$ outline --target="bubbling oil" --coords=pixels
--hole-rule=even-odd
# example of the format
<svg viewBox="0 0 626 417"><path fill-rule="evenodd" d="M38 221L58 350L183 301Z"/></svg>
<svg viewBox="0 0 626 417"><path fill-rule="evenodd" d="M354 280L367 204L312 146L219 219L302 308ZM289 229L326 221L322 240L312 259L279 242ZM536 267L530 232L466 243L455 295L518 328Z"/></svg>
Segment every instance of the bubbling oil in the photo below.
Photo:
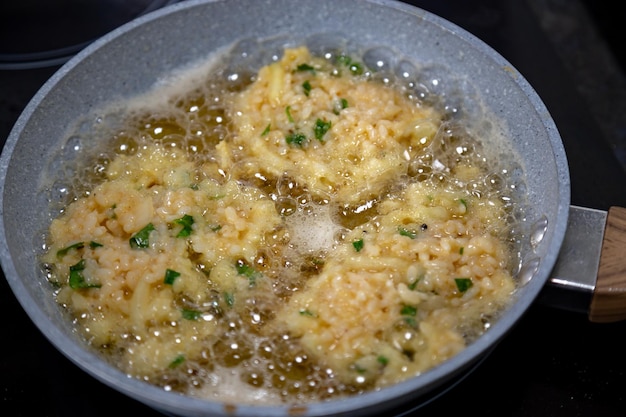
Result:
<svg viewBox="0 0 626 417"><path fill-rule="evenodd" d="M307 281L321 272L326 254L343 241L349 231L376 218L381 200L401 198L402 192L412 183L419 182L454 191L462 190L487 201L491 199L503 204L513 224L516 220L519 180L508 177L508 161L495 157L492 150L485 149L468 128L461 108L430 92L423 81L416 78L419 71L405 61L394 68L388 50L363 52L362 60L375 59L378 71L368 70L361 76L399 89L416 104L436 106L445 113L444 121L433 138L421 141L419 152L407 148L407 155L414 155L408 162L406 171L377 196L352 204L334 201L332 194L314 193L286 172L279 176L258 169L242 158L227 172L220 169L215 152L216 145L234 135L227 111L228 99L254 81L254 75L227 65L212 69L202 83L183 89L159 105L134 105L125 121L95 156L88 158L73 180L71 200L79 198L105 179L106 169L117 156L134 154L155 143L165 148L180 148L197 166L194 176L197 183L209 177L224 182L233 180L260 190L274 202L277 213L287 221L264 238L268 245L258 250L253 266L271 279L269 292L256 292L237 310L225 310L216 287L212 303L201 307L219 326L214 336L203 341L202 354L178 367L164 370L161 374L147 378L149 382L168 390L217 399L233 399L240 395L260 403L303 402L318 401L361 393L372 389L375 382L358 378L350 383L337 381L333 370L322 365L285 331L266 328L275 315L276 307L305 287ZM455 175L455 168L462 165L473 166L488 174L468 182ZM117 359L115 351L124 346L105 346L101 349L114 363ZM499 232L513 247L520 237L510 234L514 227ZM196 255L197 269L208 274L210 268ZM402 344L408 330L399 324L396 336ZM468 330L467 337L469 341L480 334L480 330ZM338 54L326 53L323 57L332 62ZM177 303L186 307L188 301L180 298ZM488 327L494 318L488 318L484 327Z"/></svg>

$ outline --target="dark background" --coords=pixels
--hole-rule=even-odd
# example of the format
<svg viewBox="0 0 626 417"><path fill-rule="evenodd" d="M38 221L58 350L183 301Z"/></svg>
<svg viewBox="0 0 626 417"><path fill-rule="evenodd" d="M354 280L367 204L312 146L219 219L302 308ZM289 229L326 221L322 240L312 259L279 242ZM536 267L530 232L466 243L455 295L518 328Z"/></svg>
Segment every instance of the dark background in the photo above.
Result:
<svg viewBox="0 0 626 417"><path fill-rule="evenodd" d="M605 210L614 205L626 206L626 106L625 49L618 43L626 16L617 2L574 0L457 0L425 1L413 0L408 2L433 12L463 27L490 45L512 63L537 91L552 115L562 136L571 170L572 204ZM410 415L426 417L463 413L492 417L535 416L626 417L626 323L599 324L590 322L585 315L559 310L538 300L493 352L474 370L440 396L418 400L420 407ZM3 143L25 105L63 60L95 37L141 13L149 2L110 0L109 7L94 6L104 2L24 0L0 5L0 137ZM2 320L0 347L0 416L108 416L123 412L129 415L155 416L159 414L91 378L58 353L28 319L4 279L0 279L0 316ZM95 5L71 14L71 5ZM80 13L91 16L97 23L85 25ZM61 14L51 11L54 4L68 6ZM47 13L34 13L45 5Z"/></svg>

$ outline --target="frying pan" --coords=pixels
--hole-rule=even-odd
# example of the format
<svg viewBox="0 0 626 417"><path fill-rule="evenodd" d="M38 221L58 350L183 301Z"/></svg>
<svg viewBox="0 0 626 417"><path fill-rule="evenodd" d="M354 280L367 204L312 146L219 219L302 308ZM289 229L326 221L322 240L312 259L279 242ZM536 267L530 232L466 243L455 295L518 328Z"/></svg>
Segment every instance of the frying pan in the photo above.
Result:
<svg viewBox="0 0 626 417"><path fill-rule="evenodd" d="M54 74L29 103L8 138L0 159L1 261L7 281L29 317L56 348L87 373L115 389L162 412L182 416L227 415L241 416L336 415L374 415L438 391L476 366L514 326L547 285L572 285L581 291L595 290L589 314L593 321L609 321L624 318L618 308L622 303L621 277L624 267L615 253L622 247L623 209L617 207L605 212L571 206L567 159L554 121L534 90L514 67L484 43L464 30L426 11L399 2L380 0L322 0L316 1L272 0L194 0L176 4L137 19L94 42ZM513 304L487 332L456 356L424 374L391 387L352 398L305 405L253 406L202 400L174 394L131 378L101 360L76 334L52 298L46 281L37 266L43 231L50 220L49 200L51 186L42 169L59 150L68 149L68 128L114 100L123 100L146 92L166 74L207 58L210 54L243 39L274 39L277 44L299 44L322 33L333 33L333 39L343 39L416 62L432 79L443 80L441 94L464 92L469 97L479 97L485 111L496 116L508 131L506 149L519 157L519 165L524 173L524 246L518 274L519 287ZM580 267L591 264L592 281L577 284L573 278ZM589 237L593 237L596 250L589 251ZM582 247L581 236L587 237ZM462 102L460 108L471 107Z"/></svg>

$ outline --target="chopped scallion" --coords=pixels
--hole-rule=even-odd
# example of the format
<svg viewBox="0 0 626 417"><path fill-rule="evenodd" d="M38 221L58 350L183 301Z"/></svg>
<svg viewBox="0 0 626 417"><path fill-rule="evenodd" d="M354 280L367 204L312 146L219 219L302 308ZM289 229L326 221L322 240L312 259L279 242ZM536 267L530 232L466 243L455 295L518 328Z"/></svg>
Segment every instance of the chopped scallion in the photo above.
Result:
<svg viewBox="0 0 626 417"><path fill-rule="evenodd" d="M61 258L62 257L66 255L70 250L75 249L82 249L84 246L84 242L78 242L63 248L57 251L57 257Z"/></svg>
<svg viewBox="0 0 626 417"><path fill-rule="evenodd" d="M455 282L458 290L462 293L466 292L467 290L473 286L473 283L470 278L455 278Z"/></svg>
<svg viewBox="0 0 626 417"><path fill-rule="evenodd" d="M285 108L285 112L287 116L288 120L290 123L294 123L294 120L291 114L291 106L288 106Z"/></svg>
<svg viewBox="0 0 626 417"><path fill-rule="evenodd" d="M360 75L364 73L364 68L363 64L359 63L360 62L353 61L351 57L344 55L342 55L337 58L337 62L342 65L345 65L350 71L353 75Z"/></svg>
<svg viewBox="0 0 626 417"><path fill-rule="evenodd" d="M192 225L194 224L194 220L192 216L185 214L184 216L176 220L173 222L184 227L180 230L176 237L187 237L191 234L192 230Z"/></svg>
<svg viewBox="0 0 626 417"><path fill-rule="evenodd" d="M300 133L292 133L287 136L285 140L286 140L287 144L292 145L299 146L301 147L306 141L306 137L304 134Z"/></svg>
<svg viewBox="0 0 626 417"><path fill-rule="evenodd" d="M149 247L149 236L151 232L155 230L154 226L151 222L141 230L131 237L129 241L131 248L136 249L141 249Z"/></svg>
<svg viewBox="0 0 626 417"><path fill-rule="evenodd" d="M417 327L417 323L415 318L417 314L417 308L413 306L405 305L402 307L400 312L405 323L412 327Z"/></svg>
<svg viewBox="0 0 626 417"><path fill-rule="evenodd" d="M297 66L296 70L302 72L306 71L315 72L315 68L312 66L308 64L304 63Z"/></svg>
<svg viewBox="0 0 626 417"><path fill-rule="evenodd" d="M184 355L181 354L177 356L176 357L171 363L170 361L169 368L174 368L185 362L185 358Z"/></svg>
<svg viewBox="0 0 626 417"><path fill-rule="evenodd" d="M352 62L352 58L346 55L341 55L337 57L336 62L341 65L349 66Z"/></svg>
<svg viewBox="0 0 626 417"><path fill-rule="evenodd" d="M416 316L417 312L417 308L415 306L405 305L401 308L400 314L404 316L412 316L412 317Z"/></svg>
<svg viewBox="0 0 626 417"><path fill-rule="evenodd" d="M314 130L314 134L316 139L322 142L323 142L323 138L326 133L330 130L331 126L331 122L329 121L324 121L320 119L317 119L315 123Z"/></svg>
<svg viewBox="0 0 626 417"><path fill-rule="evenodd" d="M166 269L164 280L164 283L169 285L173 285L174 281L181 275L179 272L169 269Z"/></svg>
<svg viewBox="0 0 626 417"><path fill-rule="evenodd" d="M414 317L408 316L403 316L403 320L405 323L413 328L417 328L417 323Z"/></svg>
<svg viewBox="0 0 626 417"><path fill-rule="evenodd" d="M72 289L98 288L102 286L99 284L95 284L87 282L84 277L83 272L86 266L86 262L85 259L81 259L79 262L69 267L69 284Z"/></svg>
<svg viewBox="0 0 626 417"><path fill-rule="evenodd" d="M418 284L420 281L424 276L424 274L422 274L419 276L408 285L408 287L410 290L414 290L416 289Z"/></svg>
<svg viewBox="0 0 626 417"><path fill-rule="evenodd" d="M360 374L364 374L368 372L368 368L358 363L353 363L351 367L354 371Z"/></svg>
<svg viewBox="0 0 626 417"><path fill-rule="evenodd" d="M201 312L196 310L188 309L182 309L181 314L182 312L182 317L187 320L196 320L201 316Z"/></svg>
<svg viewBox="0 0 626 417"><path fill-rule="evenodd" d="M261 136L266 136L270 131L271 127L271 123L268 123L268 124L265 128L261 134Z"/></svg>
<svg viewBox="0 0 626 417"><path fill-rule="evenodd" d="M349 68L353 75L359 75L363 74L364 70L364 68L362 64L361 63L353 62L349 67Z"/></svg>
<svg viewBox="0 0 626 417"><path fill-rule="evenodd" d="M307 97L309 96L311 89L312 88L310 83L307 79L302 85L304 93Z"/></svg>
<svg viewBox="0 0 626 417"><path fill-rule="evenodd" d="M234 296L232 293L226 292L224 294L224 300L229 307L231 307L234 305L235 299L234 301Z"/></svg>
<svg viewBox="0 0 626 417"><path fill-rule="evenodd" d="M261 274L252 267L246 264L242 261L237 261L236 265L237 273L249 279L249 287L253 287L256 283L257 278L259 278Z"/></svg>
<svg viewBox="0 0 626 417"><path fill-rule="evenodd" d="M347 99L343 98L341 98L333 103L333 113L337 115L344 109L348 107L348 103Z"/></svg>
<svg viewBox="0 0 626 417"><path fill-rule="evenodd" d="M398 227L398 231L400 235L408 237L412 239L415 239L417 235L417 233L411 230L407 229L403 227Z"/></svg>

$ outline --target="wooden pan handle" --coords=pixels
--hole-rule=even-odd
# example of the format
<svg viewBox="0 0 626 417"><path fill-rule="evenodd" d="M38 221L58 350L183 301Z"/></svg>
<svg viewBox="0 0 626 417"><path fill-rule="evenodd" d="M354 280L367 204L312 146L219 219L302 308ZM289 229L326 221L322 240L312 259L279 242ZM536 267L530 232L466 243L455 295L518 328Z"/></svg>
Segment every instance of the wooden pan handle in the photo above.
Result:
<svg viewBox="0 0 626 417"><path fill-rule="evenodd" d="M626 319L626 208L618 207L611 207L608 212L602 245L597 280L589 311L589 319L593 322L614 322Z"/></svg>

